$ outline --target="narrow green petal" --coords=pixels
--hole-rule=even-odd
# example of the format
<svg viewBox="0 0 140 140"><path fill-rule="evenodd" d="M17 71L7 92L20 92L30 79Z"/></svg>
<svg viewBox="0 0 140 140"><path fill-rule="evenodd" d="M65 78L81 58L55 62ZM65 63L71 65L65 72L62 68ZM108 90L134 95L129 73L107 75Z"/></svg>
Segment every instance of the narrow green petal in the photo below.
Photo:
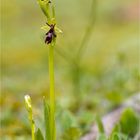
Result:
<svg viewBox="0 0 140 140"><path fill-rule="evenodd" d="M44 25L46 26L42 26L41 29L47 31L48 32L50 28L48 25Z"/></svg>
<svg viewBox="0 0 140 140"><path fill-rule="evenodd" d="M57 33L63 33L62 30L57 27L55 27L56 34Z"/></svg>

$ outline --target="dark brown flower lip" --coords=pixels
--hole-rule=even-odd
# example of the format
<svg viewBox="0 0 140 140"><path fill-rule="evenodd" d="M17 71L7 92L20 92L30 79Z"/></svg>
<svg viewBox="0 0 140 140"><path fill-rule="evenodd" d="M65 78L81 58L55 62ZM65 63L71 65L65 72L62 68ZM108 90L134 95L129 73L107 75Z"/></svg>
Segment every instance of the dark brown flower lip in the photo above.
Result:
<svg viewBox="0 0 140 140"><path fill-rule="evenodd" d="M45 42L46 44L50 44L52 41L56 36L55 29L54 31L55 24L48 25L50 24L46 23L50 28L50 30L46 33Z"/></svg>

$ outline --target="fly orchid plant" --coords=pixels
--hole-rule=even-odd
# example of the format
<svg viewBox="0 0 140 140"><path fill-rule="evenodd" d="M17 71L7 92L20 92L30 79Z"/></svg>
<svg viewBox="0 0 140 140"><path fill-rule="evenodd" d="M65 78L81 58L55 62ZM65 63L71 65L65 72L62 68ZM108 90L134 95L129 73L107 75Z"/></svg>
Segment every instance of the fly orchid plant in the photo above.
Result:
<svg viewBox="0 0 140 140"><path fill-rule="evenodd" d="M45 133L45 140L56 140L56 136L55 119L55 102L54 83L54 49L56 42L56 38L58 33L62 33L62 32L57 26L55 15L55 9L54 4L52 0L37 0L39 5L40 5L41 9L46 17L46 25L40 28L46 31L45 38L45 42L49 49L49 69L50 87L50 96L49 103L47 103L44 99L44 110L45 128L46 128ZM32 133L32 140L44 140L43 136L39 128L35 133L35 125L33 119L30 96L26 95L25 98L25 102L27 110L29 114L29 119L31 123Z"/></svg>
<svg viewBox="0 0 140 140"><path fill-rule="evenodd" d="M52 0L38 0L38 4L39 4L43 12L47 19L46 24L46 25L40 28L44 30L48 33L46 33L45 42L48 45L49 49L49 69L50 85L50 103L49 101L50 109L50 115L49 122L50 120L50 125L49 130L50 128L50 134L51 140L55 140L56 139L55 120L55 101L54 84L54 49L56 41L57 33L62 33L62 31L57 27L56 22L55 13L55 9L54 4Z"/></svg>

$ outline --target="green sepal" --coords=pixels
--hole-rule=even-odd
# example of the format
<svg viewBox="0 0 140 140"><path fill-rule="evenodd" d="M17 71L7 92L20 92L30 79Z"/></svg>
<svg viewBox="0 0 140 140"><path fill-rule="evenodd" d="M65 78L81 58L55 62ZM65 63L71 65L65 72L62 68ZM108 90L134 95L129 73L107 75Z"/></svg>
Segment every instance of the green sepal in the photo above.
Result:
<svg viewBox="0 0 140 140"><path fill-rule="evenodd" d="M41 27L41 29L47 31L47 33L50 29L51 28L47 25L45 25ZM55 32L58 33L63 33L61 29L59 29L56 25L55 28Z"/></svg>

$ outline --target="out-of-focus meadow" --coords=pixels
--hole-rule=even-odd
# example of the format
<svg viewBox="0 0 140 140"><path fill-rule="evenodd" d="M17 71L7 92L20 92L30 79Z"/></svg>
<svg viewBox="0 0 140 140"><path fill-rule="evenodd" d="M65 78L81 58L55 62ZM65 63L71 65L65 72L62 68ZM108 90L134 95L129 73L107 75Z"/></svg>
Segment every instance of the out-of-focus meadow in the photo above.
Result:
<svg viewBox="0 0 140 140"><path fill-rule="evenodd" d="M63 34L58 35L56 48L55 51L55 90L57 101L58 110L68 110L72 112L73 116L85 133L89 130L90 126L94 120L95 113L102 115L112 110L124 102L125 100L139 91L140 74L139 71L140 66L139 59L139 55L140 51L139 47L138 28L138 0L97 0L96 5L92 6L92 0L55 0L56 14L59 27L63 30ZM49 90L48 57L48 49L44 42L44 34L46 33L39 28L45 24L46 20L37 4L36 0L24 1L26 0L12 0L14 1L3 0L1 3L1 72L1 92L0 97L1 113L0 117L1 123L0 134L3 140L14 139L26 139L25 137L30 134L30 129L26 110L24 104L24 94L31 94L33 104L35 117L39 121L43 117L42 112L42 96L48 96ZM83 38L85 38L83 47L78 60L77 53L82 42ZM92 17L95 22L91 21ZM89 26L89 32L87 32Z"/></svg>

